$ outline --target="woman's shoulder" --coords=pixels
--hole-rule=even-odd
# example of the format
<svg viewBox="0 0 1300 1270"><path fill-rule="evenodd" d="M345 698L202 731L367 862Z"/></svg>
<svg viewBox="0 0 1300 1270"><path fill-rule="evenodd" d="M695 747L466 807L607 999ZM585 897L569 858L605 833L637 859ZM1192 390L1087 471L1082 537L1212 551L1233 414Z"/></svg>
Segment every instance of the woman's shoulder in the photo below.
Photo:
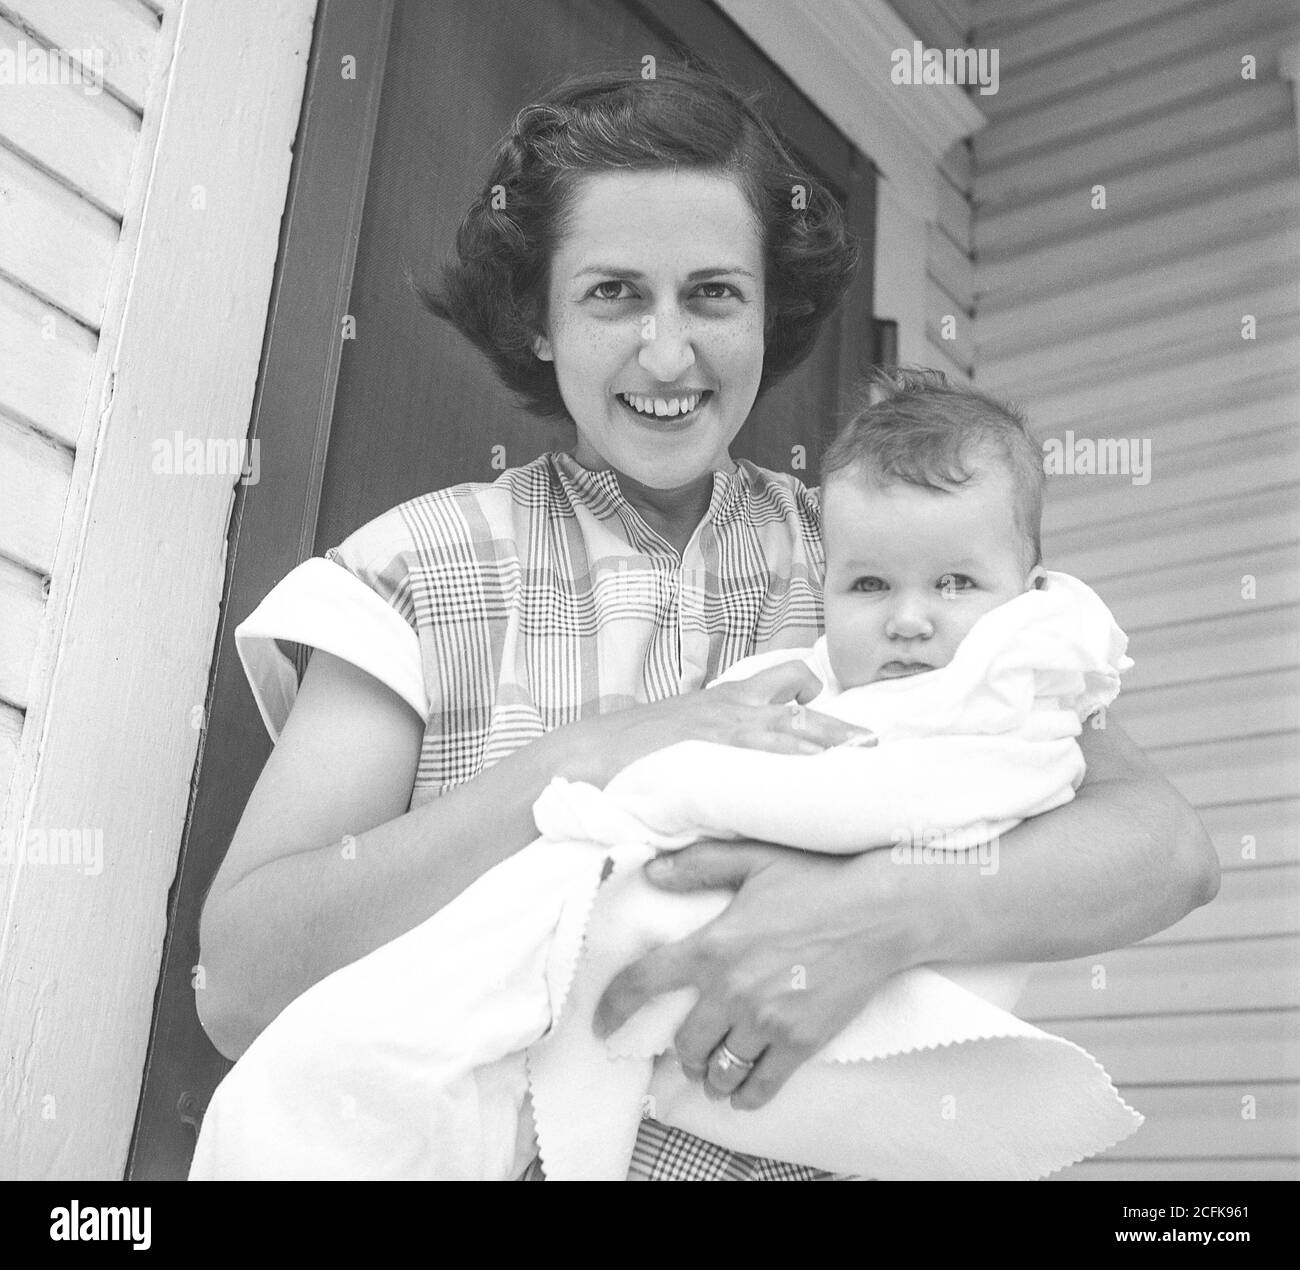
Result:
<svg viewBox="0 0 1300 1270"><path fill-rule="evenodd" d="M766 507L782 515L795 517L820 528L820 489L808 486L794 474L764 468L742 458L738 463L748 479L751 502L760 507Z"/></svg>
<svg viewBox="0 0 1300 1270"><path fill-rule="evenodd" d="M503 470L494 481L464 482L427 492L398 504L363 524L326 553L326 557L360 574L375 576L399 568L465 558L466 550L479 542L514 535L520 518L533 516L552 499L553 474L549 455L543 455L524 465Z"/></svg>

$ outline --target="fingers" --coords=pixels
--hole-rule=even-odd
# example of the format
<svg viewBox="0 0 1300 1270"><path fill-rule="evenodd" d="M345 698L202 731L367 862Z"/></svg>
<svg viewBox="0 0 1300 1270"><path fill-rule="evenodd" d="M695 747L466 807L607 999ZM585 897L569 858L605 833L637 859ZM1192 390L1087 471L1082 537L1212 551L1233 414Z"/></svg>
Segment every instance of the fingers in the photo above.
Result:
<svg viewBox="0 0 1300 1270"><path fill-rule="evenodd" d="M722 887L737 889L760 867L769 862L785 849L766 845L740 842L702 842L655 858L645 866L646 878L661 889L680 891Z"/></svg>
<svg viewBox="0 0 1300 1270"><path fill-rule="evenodd" d="M763 1054L767 1042L747 1029L738 1027L731 1030L722 1042L716 1045L709 1057L704 1087L705 1093L714 1098L730 1098L749 1080Z"/></svg>
<svg viewBox="0 0 1300 1270"><path fill-rule="evenodd" d="M675 1036L674 1044L680 1064L688 1077L698 1081L705 1080L714 1053L721 1039L727 1036L730 1025L729 1015L720 1001L707 1002L702 998L686 1017Z"/></svg>
<svg viewBox="0 0 1300 1270"><path fill-rule="evenodd" d="M801 660L791 660L762 671L746 679L737 681L737 686L743 693L743 699L753 704L780 704L794 700L803 703L811 701L824 690L824 685L812 669Z"/></svg>
<svg viewBox="0 0 1300 1270"><path fill-rule="evenodd" d="M794 1072L816 1052L814 1048L801 1048L788 1043L774 1044L762 1052L754 1067L730 1096L731 1106L737 1110L756 1110L771 1101Z"/></svg>
<svg viewBox="0 0 1300 1270"><path fill-rule="evenodd" d="M789 703L773 716L773 728L783 728L799 739L810 741L824 749L843 745L875 745L876 736L868 729L855 726L818 711L811 710L798 701Z"/></svg>
<svg viewBox="0 0 1300 1270"><path fill-rule="evenodd" d="M592 1028L597 1036L603 1038L613 1034L645 1004L656 996L693 982L693 960L689 946L685 942L666 945L652 950L619 972L609 983L596 1007Z"/></svg>

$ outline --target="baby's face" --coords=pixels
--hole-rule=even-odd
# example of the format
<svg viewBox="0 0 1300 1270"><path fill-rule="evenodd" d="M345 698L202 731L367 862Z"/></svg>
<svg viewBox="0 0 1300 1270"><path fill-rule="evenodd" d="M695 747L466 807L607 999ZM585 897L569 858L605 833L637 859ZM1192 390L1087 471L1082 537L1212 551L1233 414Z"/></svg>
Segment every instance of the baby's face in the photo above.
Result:
<svg viewBox="0 0 1300 1270"><path fill-rule="evenodd" d="M925 672L946 665L978 618L1031 587L1040 570L1029 570L1013 514L1014 494L1009 476L990 467L956 490L933 490L904 483L877 486L850 472L836 473L822 489L823 531L826 550L825 623L830 664L842 688Z"/></svg>

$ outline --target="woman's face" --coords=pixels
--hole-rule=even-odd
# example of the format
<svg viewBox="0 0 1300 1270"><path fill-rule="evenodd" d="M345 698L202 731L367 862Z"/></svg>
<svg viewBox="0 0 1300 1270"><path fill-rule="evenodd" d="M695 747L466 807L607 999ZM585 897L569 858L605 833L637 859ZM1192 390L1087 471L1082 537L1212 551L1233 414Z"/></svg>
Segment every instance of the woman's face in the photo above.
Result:
<svg viewBox="0 0 1300 1270"><path fill-rule="evenodd" d="M752 408L762 375L764 344L764 254L755 218L741 189L730 177L701 171L602 172L583 178L574 198L568 230L551 262L546 331L535 343L538 356L554 362L559 389L579 434L574 456L588 468L612 468L651 489L673 489L692 484L717 467L729 467L728 447Z"/></svg>

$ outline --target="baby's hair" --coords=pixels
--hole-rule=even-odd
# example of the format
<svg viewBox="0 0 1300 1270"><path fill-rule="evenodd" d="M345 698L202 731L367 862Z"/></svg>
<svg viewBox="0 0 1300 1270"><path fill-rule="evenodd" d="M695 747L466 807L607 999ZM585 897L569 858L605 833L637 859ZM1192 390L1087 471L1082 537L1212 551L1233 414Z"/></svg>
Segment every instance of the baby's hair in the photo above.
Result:
<svg viewBox="0 0 1300 1270"><path fill-rule="evenodd" d="M759 394L799 364L810 352L825 319L835 310L856 269L861 249L846 228L839 203L794 158L754 101L696 59L680 64L663 59L652 79L643 78L638 65L572 77L520 111L497 148L484 186L459 226L455 251L437 283L410 278L426 308L453 325L488 357L501 380L538 416L567 416L552 364L534 356L534 339L546 326L545 304L552 257L563 236L581 178L600 173L681 170L726 174L735 180L747 199L766 257L765 354Z"/></svg>
<svg viewBox="0 0 1300 1270"><path fill-rule="evenodd" d="M940 371L909 367L876 367L869 374L863 388L870 402L856 411L825 452L821 466L822 484L843 472L883 485L902 482L936 490L950 490L974 478L978 460L997 462L1011 479L1015 495L1014 514L1016 527L1026 545L1031 567L1041 563L1041 520L1045 478L1041 451L1028 432L1023 414L1016 408L975 389L950 382Z"/></svg>

